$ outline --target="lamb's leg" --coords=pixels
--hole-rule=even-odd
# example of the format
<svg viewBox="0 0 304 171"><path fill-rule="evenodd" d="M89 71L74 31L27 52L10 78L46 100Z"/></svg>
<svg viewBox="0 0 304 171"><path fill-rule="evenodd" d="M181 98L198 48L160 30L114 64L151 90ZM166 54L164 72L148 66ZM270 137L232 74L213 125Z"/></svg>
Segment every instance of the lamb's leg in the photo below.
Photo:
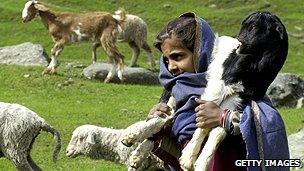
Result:
<svg viewBox="0 0 304 171"><path fill-rule="evenodd" d="M140 53L140 49L138 45L133 41L128 43L132 50L132 57L130 62L129 67L133 67L135 66L138 59L138 57Z"/></svg>
<svg viewBox="0 0 304 171"><path fill-rule="evenodd" d="M129 162L130 166L137 169L138 168L141 166L143 162L149 155L154 146L154 142L150 140L146 139L141 143L139 144L135 150L131 152L131 156L129 158Z"/></svg>
<svg viewBox="0 0 304 171"><path fill-rule="evenodd" d="M58 66L59 65L57 59L62 50L63 50L64 46L64 45L66 41L62 39L62 40L59 41L55 43L55 44L51 51L51 61L47 68L42 72L43 76L45 74L52 74L56 73L56 69Z"/></svg>
<svg viewBox="0 0 304 171"><path fill-rule="evenodd" d="M226 131L221 127L217 127L215 128L214 128L210 131L208 139L204 147L203 148L201 153L195 163L195 171L207 171L211 161L219 145L226 136Z"/></svg>
<svg viewBox="0 0 304 171"><path fill-rule="evenodd" d="M155 117L147 121L141 121L134 124L130 126L124 130L124 134L122 136L122 140L121 142L125 145L129 147L133 145L136 142L141 142L146 139L153 136L155 134L159 132L167 121L168 121L168 118Z"/></svg>
<svg viewBox="0 0 304 171"><path fill-rule="evenodd" d="M142 47L145 51L146 52L148 57L149 63L152 69L155 69L155 65L157 65L155 63L154 56L153 56L151 48L149 46L146 41L144 41Z"/></svg>
<svg viewBox="0 0 304 171"><path fill-rule="evenodd" d="M123 62L124 57L118 50L117 46L116 45L116 39L115 28L109 27L108 28L104 30L102 35L100 39L102 47L103 47L107 55L108 55L111 60L109 61L114 61L114 63L113 67L109 73L104 81L106 83L110 81L116 73L117 72L113 69L117 68L118 73L117 73L120 80L123 81L123 75L122 77L124 66L124 60Z"/></svg>
<svg viewBox="0 0 304 171"><path fill-rule="evenodd" d="M191 139L186 146L182 151L182 154L180 158L179 159L180 164L182 169L186 171L189 170L193 170L194 168L194 164L198 156L199 151L200 153L201 146L205 138L208 134L210 130L211 129L205 129L197 128L194 133Z"/></svg>
<svg viewBox="0 0 304 171"><path fill-rule="evenodd" d="M33 160L30 155L27 157L27 159L30 165L34 171L42 171L42 170Z"/></svg>
<svg viewBox="0 0 304 171"><path fill-rule="evenodd" d="M95 42L94 41L92 48L92 62L93 64L97 62L97 60L96 49L102 44Z"/></svg>

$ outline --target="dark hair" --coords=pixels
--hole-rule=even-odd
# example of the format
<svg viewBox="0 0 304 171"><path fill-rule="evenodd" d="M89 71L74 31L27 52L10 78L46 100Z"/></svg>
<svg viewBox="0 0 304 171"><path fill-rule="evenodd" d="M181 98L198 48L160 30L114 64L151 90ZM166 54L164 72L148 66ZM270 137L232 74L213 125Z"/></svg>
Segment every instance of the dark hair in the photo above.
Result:
<svg viewBox="0 0 304 171"><path fill-rule="evenodd" d="M194 52L194 48L196 31L196 21L194 17L179 17L169 22L158 34L154 43L154 46L161 51L161 46L165 39L174 37L175 36L181 40L184 46L190 50L192 52Z"/></svg>

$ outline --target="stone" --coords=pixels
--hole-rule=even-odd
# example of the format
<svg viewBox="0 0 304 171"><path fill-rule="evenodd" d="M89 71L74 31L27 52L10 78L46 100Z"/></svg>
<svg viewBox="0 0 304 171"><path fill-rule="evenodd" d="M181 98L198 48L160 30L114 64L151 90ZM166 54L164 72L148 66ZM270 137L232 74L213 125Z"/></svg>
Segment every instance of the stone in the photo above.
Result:
<svg viewBox="0 0 304 171"><path fill-rule="evenodd" d="M143 68L133 67L129 67L125 66L123 75L124 81L124 83L131 84L155 85L159 85L158 74L154 73L153 72ZM103 81L112 67L112 65L107 63L97 63L99 62L92 64L83 70L83 74L86 78L91 79L96 79L101 80ZM116 74L112 80L110 81L113 83L119 83L121 82Z"/></svg>
<svg viewBox="0 0 304 171"><path fill-rule="evenodd" d="M41 44L35 44L28 42L20 44L12 46L0 47L0 63L3 64L12 64L30 66L47 66L50 61L50 59Z"/></svg>
<svg viewBox="0 0 304 171"><path fill-rule="evenodd" d="M298 76L294 74L288 73L279 73L273 82L269 87L267 91L267 94L270 98L273 103L276 107L283 107L281 106L295 108L295 107L299 108L303 107L304 89L304 80Z"/></svg>

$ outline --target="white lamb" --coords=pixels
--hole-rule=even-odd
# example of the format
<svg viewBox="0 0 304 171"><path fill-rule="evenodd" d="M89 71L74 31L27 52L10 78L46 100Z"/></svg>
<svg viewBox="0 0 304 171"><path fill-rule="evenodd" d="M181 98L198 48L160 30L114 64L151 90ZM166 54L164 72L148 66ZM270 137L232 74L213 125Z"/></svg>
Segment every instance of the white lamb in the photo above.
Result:
<svg viewBox="0 0 304 171"><path fill-rule="evenodd" d="M21 105L17 104L13 104L0 102L0 157L5 157L12 161L15 166L18 170L26 171L30 171L34 170L36 171L40 171L41 169L33 160L30 155L31 150L36 137L37 137L41 130L52 133L55 139L56 143L55 148L53 154L53 161L56 161L61 147L61 143L60 136L59 132L50 125L46 123L44 119L40 117L34 112L27 108Z"/></svg>
<svg viewBox="0 0 304 171"><path fill-rule="evenodd" d="M136 62L140 53L140 48L142 48L146 53L147 54L150 66L154 69L155 65L154 57L151 49L147 42L147 36L148 30L147 25L145 21L139 17L134 15L128 14L127 13L124 9L121 9L114 12L116 13L112 16L119 22L120 27L121 25L121 30L119 30L118 41L120 42L124 42L128 43L132 50L132 58L130 63L129 66L132 67L136 65Z"/></svg>
<svg viewBox="0 0 304 171"><path fill-rule="evenodd" d="M164 170L164 163L155 156L148 153L140 153L145 157L141 165L137 168L133 168L130 163L129 158L131 154L135 147L131 147L129 148L125 146L121 143L121 136L125 129L113 129L104 127L100 127L93 125L83 125L78 127L74 130L70 141L67 147L66 152L66 156L74 158L80 155L84 155L89 157L93 159L103 159L126 165L129 171L137 171L149 169L160 169Z"/></svg>

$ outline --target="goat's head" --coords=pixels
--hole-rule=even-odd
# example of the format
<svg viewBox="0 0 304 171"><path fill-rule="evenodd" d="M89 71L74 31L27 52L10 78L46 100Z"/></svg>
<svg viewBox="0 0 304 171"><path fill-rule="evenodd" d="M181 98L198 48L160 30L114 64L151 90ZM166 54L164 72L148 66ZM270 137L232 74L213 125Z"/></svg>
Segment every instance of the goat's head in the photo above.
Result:
<svg viewBox="0 0 304 171"><path fill-rule="evenodd" d="M76 157L80 155L85 155L89 153L89 152L96 143L95 140L95 134L96 126L90 125L84 125L75 129L73 133L70 141L67 147L66 152L66 156L68 157L72 157L72 158Z"/></svg>
<svg viewBox="0 0 304 171"><path fill-rule="evenodd" d="M49 9L47 8L43 5L39 3L39 2L35 0L31 0L31 1L26 2L24 8L22 12L22 20L24 23L27 22L32 21L30 20L34 19L38 12L39 11L46 11Z"/></svg>
<svg viewBox="0 0 304 171"><path fill-rule="evenodd" d="M37 14L37 10L34 5L38 3L37 1L28 1L27 3L26 1L24 8L22 12L22 20L24 23L30 21L35 18L36 14Z"/></svg>

